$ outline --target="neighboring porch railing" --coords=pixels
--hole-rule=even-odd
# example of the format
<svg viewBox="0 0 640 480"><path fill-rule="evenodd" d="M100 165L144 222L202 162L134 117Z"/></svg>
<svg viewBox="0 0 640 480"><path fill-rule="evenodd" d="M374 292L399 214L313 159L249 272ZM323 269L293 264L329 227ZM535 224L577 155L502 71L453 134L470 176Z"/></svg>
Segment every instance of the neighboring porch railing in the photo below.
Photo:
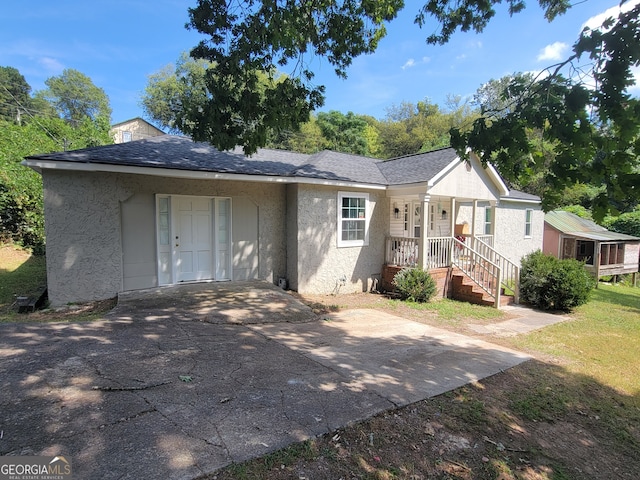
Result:
<svg viewBox="0 0 640 480"><path fill-rule="evenodd" d="M501 273L501 284L505 289L505 293L512 293L514 298L514 303L519 303L519 267L508 259L500 254L490 245L485 242L479 237L475 237L472 245L472 249L481 255L500 267Z"/></svg>
<svg viewBox="0 0 640 480"><path fill-rule="evenodd" d="M500 304L501 284L501 270L499 266L470 247L456 238L453 238L454 246L453 244L452 263L468 276L482 289L494 298L494 305L498 308Z"/></svg>

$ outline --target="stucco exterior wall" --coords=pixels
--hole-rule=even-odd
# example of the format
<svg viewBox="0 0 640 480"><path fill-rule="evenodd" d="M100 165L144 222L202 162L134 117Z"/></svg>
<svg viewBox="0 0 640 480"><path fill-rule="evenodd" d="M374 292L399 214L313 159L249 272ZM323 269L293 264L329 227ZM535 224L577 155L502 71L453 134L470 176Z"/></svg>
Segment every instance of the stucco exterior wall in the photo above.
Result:
<svg viewBox="0 0 640 480"><path fill-rule="evenodd" d="M286 273L285 204L285 186L264 183L181 179L135 175L119 175L119 181L127 191L153 198L155 194L208 196L215 197L231 197L232 203L233 278L243 280L254 278L275 282ZM155 229L144 240L150 250L155 251ZM155 219L154 212L150 212L151 217Z"/></svg>
<svg viewBox="0 0 640 480"><path fill-rule="evenodd" d="M47 261L49 296L53 305L109 298L124 290L157 286L156 263L155 194L232 197L232 230L234 279L256 278L274 282L286 273L285 186L265 183L182 179L122 174L65 172L53 170L43 170L47 243Z"/></svg>
<svg viewBox="0 0 640 480"><path fill-rule="evenodd" d="M456 202L456 215L455 224L461 224L468 223L469 233L471 233L471 229L474 224L473 221L473 206L472 202ZM487 201L480 201L477 205L475 217L475 234L480 235L484 234L484 230L485 208L492 205Z"/></svg>
<svg viewBox="0 0 640 480"><path fill-rule="evenodd" d="M380 281L384 257L385 239L389 231L389 200L383 191L369 191L368 212L370 216L369 231L369 244L366 246L337 248L337 213L338 189L330 187L306 185L298 185L297 190L297 260L290 279L291 286L296 285L298 292L323 294L338 293L349 293L368 290L374 280Z"/></svg>
<svg viewBox="0 0 640 480"><path fill-rule="evenodd" d="M514 202L502 200L495 209L494 232L494 248L501 254L519 266L522 257L543 247L544 223L544 214L539 205L531 203ZM532 209L531 233L529 237L525 236L525 217L527 209Z"/></svg>
<svg viewBox="0 0 640 480"><path fill-rule="evenodd" d="M292 184L286 187L286 225L287 231L286 235L287 249L287 274L288 287L293 290L298 291L299 287L298 282L298 210L298 185Z"/></svg>
<svg viewBox="0 0 640 480"><path fill-rule="evenodd" d="M43 171L45 226L47 242L47 281L49 296L52 305L57 306L73 302L82 302L113 297L122 287L122 261L120 209L119 202L125 195L114 175L52 171Z"/></svg>

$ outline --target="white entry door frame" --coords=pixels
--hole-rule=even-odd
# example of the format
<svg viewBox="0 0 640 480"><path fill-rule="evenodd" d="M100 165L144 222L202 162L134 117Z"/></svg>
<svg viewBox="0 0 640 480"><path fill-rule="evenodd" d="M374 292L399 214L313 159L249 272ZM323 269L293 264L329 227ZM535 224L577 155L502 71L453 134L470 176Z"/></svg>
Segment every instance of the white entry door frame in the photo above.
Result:
<svg viewBox="0 0 640 480"><path fill-rule="evenodd" d="M224 197L173 195L156 195L156 227L158 262L158 284L165 285L187 282L210 280L231 280L231 199Z"/></svg>

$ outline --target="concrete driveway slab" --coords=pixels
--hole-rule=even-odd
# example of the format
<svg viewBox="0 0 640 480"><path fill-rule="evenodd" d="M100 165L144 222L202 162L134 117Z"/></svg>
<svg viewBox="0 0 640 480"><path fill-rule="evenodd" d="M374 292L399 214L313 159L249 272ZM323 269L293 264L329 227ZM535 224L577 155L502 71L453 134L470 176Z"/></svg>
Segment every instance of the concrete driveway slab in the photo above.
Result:
<svg viewBox="0 0 640 480"><path fill-rule="evenodd" d="M349 311L331 316L327 322L312 315L308 309L290 296L265 284L263 293L257 284L225 284L223 291L206 286L181 286L154 296L149 292L128 296L104 319L86 323L2 324L0 332L0 455L64 455L72 460L75 478L127 479L150 478L190 479L226 466L332 430L390 408L430 396L511 366L527 357L516 352L379 313Z"/></svg>
<svg viewBox="0 0 640 480"><path fill-rule="evenodd" d="M431 397L510 368L530 358L525 354L477 339L439 329L374 310L348 310L324 316L322 321L298 325L256 325L251 328L295 350L350 379L353 383L374 391L399 406Z"/></svg>

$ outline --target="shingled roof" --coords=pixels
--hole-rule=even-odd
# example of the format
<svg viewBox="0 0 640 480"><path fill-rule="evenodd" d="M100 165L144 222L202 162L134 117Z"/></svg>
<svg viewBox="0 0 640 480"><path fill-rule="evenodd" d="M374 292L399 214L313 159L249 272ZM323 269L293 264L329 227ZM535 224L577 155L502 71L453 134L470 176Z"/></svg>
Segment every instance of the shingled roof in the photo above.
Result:
<svg viewBox="0 0 640 480"><path fill-rule="evenodd" d="M292 179L304 178L385 186L395 186L426 182L432 179L458 157L454 149L448 148L401 157L386 161L361 156L330 151L324 151L311 155L280 150L260 149L253 156L245 156L240 148L232 151L220 151L207 143L195 142L186 137L163 135L142 140L78 150L30 156L26 160L40 163L50 161L83 164L153 168L184 171L283 177Z"/></svg>

